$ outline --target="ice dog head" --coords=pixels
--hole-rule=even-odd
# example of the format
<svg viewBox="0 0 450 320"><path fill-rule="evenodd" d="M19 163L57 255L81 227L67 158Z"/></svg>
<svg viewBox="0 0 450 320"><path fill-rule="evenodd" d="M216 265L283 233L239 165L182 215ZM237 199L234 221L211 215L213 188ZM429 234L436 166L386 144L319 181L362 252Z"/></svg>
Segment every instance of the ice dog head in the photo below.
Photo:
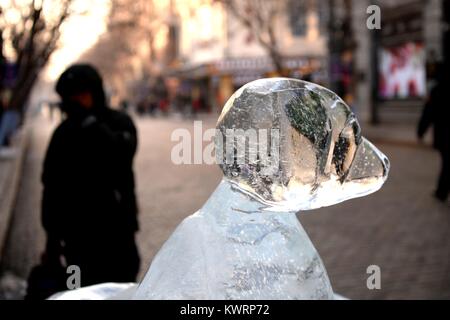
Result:
<svg viewBox="0 0 450 320"><path fill-rule="evenodd" d="M359 123L349 107L334 93L320 86L308 82L285 78L269 78L250 82L235 92L225 105L217 123L216 148L216 155L225 177L239 188L262 203L267 210L273 210L293 212L326 206L374 192L380 188L386 179L389 171L389 161L375 146L361 136Z"/></svg>

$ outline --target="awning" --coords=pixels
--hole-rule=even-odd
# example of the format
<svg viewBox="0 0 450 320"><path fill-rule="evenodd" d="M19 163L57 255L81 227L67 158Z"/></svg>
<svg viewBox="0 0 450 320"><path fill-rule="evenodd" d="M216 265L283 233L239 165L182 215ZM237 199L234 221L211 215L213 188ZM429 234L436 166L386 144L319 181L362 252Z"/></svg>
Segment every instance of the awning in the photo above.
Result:
<svg viewBox="0 0 450 320"><path fill-rule="evenodd" d="M274 70L274 67L272 61L269 57L244 57L242 58L229 58L213 62L196 65L185 65L180 68L169 71L166 75L188 78L198 78L210 76L217 76L228 75L233 77L236 82L240 83L244 83L261 77L265 74ZM325 57L283 57L283 66L287 69L298 69L305 67L311 66L315 69L320 69L325 67L326 59Z"/></svg>

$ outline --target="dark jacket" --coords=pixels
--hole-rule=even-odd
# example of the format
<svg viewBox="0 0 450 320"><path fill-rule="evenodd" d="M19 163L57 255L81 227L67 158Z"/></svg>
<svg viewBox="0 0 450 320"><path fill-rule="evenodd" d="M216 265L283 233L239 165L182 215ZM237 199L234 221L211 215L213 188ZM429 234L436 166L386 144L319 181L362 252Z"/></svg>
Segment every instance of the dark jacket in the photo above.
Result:
<svg viewBox="0 0 450 320"><path fill-rule="evenodd" d="M57 246L63 243L62 250L69 264L78 264L83 272L82 285L107 281L133 281L139 265L139 260L134 240L134 235L138 228L134 178L132 166L137 144L136 129L131 119L125 114L106 107L102 107L96 111L95 115L81 121L68 118L55 130L48 149L43 168L42 182L44 186L42 204L42 222L51 243Z"/></svg>
<svg viewBox="0 0 450 320"><path fill-rule="evenodd" d="M423 112L419 122L418 131L418 136L422 137L430 126L433 126L434 136L434 142L433 144L436 149L441 150L448 147L450 143L450 104L448 100L448 95L450 91L447 82L442 81L431 90L429 98L426 104L425 104Z"/></svg>

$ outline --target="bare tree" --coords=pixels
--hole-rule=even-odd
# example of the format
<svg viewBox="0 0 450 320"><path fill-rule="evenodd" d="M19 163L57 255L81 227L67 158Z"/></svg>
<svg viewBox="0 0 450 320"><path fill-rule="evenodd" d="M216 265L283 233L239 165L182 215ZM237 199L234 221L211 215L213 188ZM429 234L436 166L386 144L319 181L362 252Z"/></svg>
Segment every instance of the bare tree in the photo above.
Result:
<svg viewBox="0 0 450 320"><path fill-rule="evenodd" d="M136 44L137 40L142 40L148 45L150 53L149 57L151 61L156 59L154 44L156 34L165 23L164 18L164 12L160 12L158 8L153 0L112 0L112 4L108 26L111 33L125 33L131 41L128 46Z"/></svg>
<svg viewBox="0 0 450 320"><path fill-rule="evenodd" d="M9 106L23 112L30 93L40 73L57 47L61 32L61 26L71 13L70 7L73 0L34 0L24 1L10 0L7 8L2 8L3 13L0 17L0 27L3 31L4 43L11 50L14 57L17 72L17 76L13 85L11 95ZM9 15L4 13L9 10ZM13 19L7 17L17 17Z"/></svg>
<svg viewBox="0 0 450 320"><path fill-rule="evenodd" d="M155 39L158 32L167 25L166 16L166 12L160 12L161 8L157 7L154 0L134 0L134 12L131 13L131 18L129 26L139 33L139 37L143 38L148 44L150 54L149 57L151 62L155 62L158 58L156 53L155 44Z"/></svg>
<svg viewBox="0 0 450 320"><path fill-rule="evenodd" d="M222 3L227 10L244 26L250 31L260 44L266 51L271 59L274 66L277 72L282 73L283 69L282 57L276 35L275 30L277 21L285 7L285 1L283 0L278 1L274 0L216 0L221 3Z"/></svg>
<svg viewBox="0 0 450 320"><path fill-rule="evenodd" d="M153 0L111 0L111 7L107 23L107 30L95 45L82 56L80 60L89 62L98 67L107 80L108 84L116 90L119 96L125 96L128 89L125 84L140 80L140 78L145 77L152 73L153 65L157 63L158 58L156 53L155 44L155 38L157 34L166 23L164 19L165 12L160 9Z"/></svg>

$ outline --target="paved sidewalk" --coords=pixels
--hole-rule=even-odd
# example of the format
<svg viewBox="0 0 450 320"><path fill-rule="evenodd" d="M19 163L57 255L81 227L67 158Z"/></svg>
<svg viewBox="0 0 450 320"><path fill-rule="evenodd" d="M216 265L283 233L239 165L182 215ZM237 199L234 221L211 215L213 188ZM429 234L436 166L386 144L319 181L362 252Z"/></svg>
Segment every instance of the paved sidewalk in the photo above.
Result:
<svg viewBox="0 0 450 320"><path fill-rule="evenodd" d="M400 147L389 145L379 145L380 149L389 157L391 164L389 179L380 191L367 197L352 200L333 207L319 209L299 216L301 221L320 253L328 270L333 285L336 291L353 299L450 299L450 205L437 202L432 196L439 165L439 157L430 149ZM366 270L369 265L378 265L381 269L381 290L368 290L366 286Z"/></svg>
<svg viewBox="0 0 450 320"><path fill-rule="evenodd" d="M415 147L429 148L430 145L432 145L432 130L429 130L425 136L423 142L419 142L416 134L417 130L416 124L386 124L372 125L367 123L362 125L362 134L367 137L371 139L374 143L383 143L391 145Z"/></svg>
<svg viewBox="0 0 450 320"><path fill-rule="evenodd" d="M26 126L19 129L15 135L11 146L6 148L0 148L0 258L2 255L5 241L7 237L8 230L12 217L12 211L14 206L22 172L23 159L25 154L28 141L28 129Z"/></svg>

